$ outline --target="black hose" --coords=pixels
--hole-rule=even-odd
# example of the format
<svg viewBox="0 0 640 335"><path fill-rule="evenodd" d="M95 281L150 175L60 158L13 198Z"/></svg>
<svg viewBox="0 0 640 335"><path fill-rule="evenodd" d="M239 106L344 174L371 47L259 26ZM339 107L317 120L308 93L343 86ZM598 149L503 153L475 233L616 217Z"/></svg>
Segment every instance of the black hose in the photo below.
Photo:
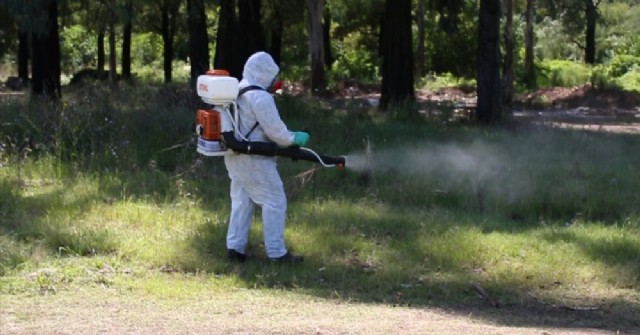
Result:
<svg viewBox="0 0 640 335"><path fill-rule="evenodd" d="M274 143L268 142L252 141L238 140L232 132L223 132L222 135L225 145L230 149L238 153L267 156L277 156L288 157L297 160L297 159L310 161L327 165L345 166L345 157L333 157L320 154L314 155L313 153L295 146L289 147L280 147Z"/></svg>

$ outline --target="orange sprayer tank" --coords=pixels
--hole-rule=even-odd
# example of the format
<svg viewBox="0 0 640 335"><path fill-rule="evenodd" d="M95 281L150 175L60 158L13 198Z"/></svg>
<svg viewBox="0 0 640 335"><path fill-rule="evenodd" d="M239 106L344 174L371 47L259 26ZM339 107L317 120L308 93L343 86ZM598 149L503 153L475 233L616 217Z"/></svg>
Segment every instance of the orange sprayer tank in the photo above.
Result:
<svg viewBox="0 0 640 335"><path fill-rule="evenodd" d="M210 141L217 141L221 140L221 136L222 128L220 112L215 110L206 110L202 109L197 111L196 124L200 126L198 135L204 139Z"/></svg>

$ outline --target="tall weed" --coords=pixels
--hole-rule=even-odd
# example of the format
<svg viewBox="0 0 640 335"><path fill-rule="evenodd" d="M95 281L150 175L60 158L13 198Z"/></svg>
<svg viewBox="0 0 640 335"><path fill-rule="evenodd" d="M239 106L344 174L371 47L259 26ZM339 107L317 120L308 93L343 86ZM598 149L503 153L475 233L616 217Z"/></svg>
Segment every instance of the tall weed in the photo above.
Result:
<svg viewBox="0 0 640 335"><path fill-rule="evenodd" d="M61 103L50 103L26 99L6 105L6 111L2 116L6 129L6 136L2 139L4 151L32 155L55 155L64 165L69 163L81 169L101 170L143 168L151 164L167 169L175 169L177 165L176 157L184 158L182 149L190 144L192 134L191 125L196 105L185 85L165 86L135 87L124 84L115 88L95 83L67 89Z"/></svg>

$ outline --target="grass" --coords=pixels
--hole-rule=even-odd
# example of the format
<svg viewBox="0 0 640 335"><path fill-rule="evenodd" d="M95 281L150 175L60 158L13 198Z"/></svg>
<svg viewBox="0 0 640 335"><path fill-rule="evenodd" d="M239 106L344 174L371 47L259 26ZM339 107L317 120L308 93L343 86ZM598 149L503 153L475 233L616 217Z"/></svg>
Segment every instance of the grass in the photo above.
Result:
<svg viewBox="0 0 640 335"><path fill-rule="evenodd" d="M510 130L436 124L427 120L398 121L359 109L335 112L305 98L283 98L279 100L284 119L294 130L312 124L312 147L326 153L348 153L353 170L320 169L309 163L279 160L289 199L287 240L290 247L307 257L303 265L291 267L273 265L265 260L259 212L252 230L249 250L254 259L241 267L226 262L224 240L229 207L227 174L220 159L198 157L189 139L193 102L182 95L141 90L141 95L159 99L134 99L134 92L96 97L110 103L81 103L87 91L69 92L66 106L87 119L48 139L43 125L27 121L36 117L28 101L3 102L3 146L0 178L0 295L14 299L35 295L68 294L80 290L116 289L145 297L162 297L175 305L209 291L225 295L245 290L278 295L283 294L341 301L410 306L484 306L470 283L477 283L503 305L533 310L540 302L577 307L596 306L609 312L610 319L622 325L633 325L640 310L640 171L639 136L524 127ZM99 139L82 128L101 123L105 114L112 121ZM363 155L366 142L372 148L370 157ZM617 327L606 322L599 328ZM56 109L48 116L56 120Z"/></svg>

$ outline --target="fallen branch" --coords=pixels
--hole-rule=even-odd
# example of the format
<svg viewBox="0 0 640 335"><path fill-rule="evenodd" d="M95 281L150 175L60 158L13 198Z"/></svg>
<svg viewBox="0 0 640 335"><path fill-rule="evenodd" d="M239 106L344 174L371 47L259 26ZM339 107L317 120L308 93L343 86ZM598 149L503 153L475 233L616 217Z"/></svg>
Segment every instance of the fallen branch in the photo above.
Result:
<svg viewBox="0 0 640 335"><path fill-rule="evenodd" d="M500 308L500 307L499 303L488 294L478 283L473 282L472 281L471 286L479 296L485 299L492 307L496 308Z"/></svg>

